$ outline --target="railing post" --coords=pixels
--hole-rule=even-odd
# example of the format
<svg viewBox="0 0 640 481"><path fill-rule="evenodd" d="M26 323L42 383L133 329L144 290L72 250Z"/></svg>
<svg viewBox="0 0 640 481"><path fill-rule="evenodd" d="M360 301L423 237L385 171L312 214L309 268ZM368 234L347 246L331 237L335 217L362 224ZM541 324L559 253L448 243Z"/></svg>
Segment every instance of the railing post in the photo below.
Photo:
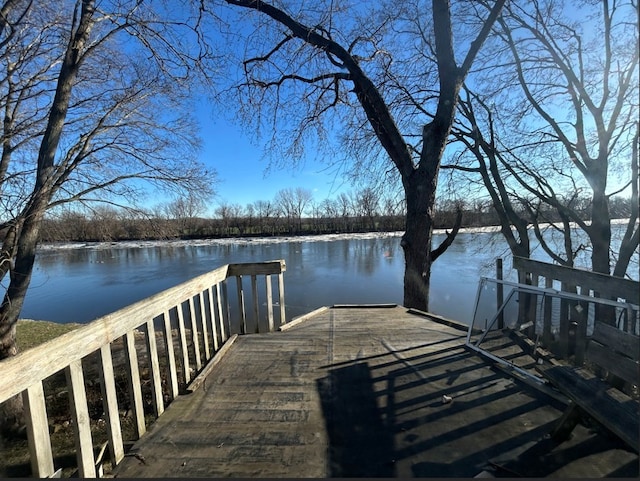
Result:
<svg viewBox="0 0 640 481"><path fill-rule="evenodd" d="M228 286L226 280L222 284L222 299L224 303L224 322L226 322L226 326L227 336L231 336L232 334L231 324L230 309L229 299L228 292Z"/></svg>
<svg viewBox="0 0 640 481"><path fill-rule="evenodd" d="M268 274L265 278L266 285L267 311L267 319L269 332L273 332L274 330L273 300L272 289L272 276Z"/></svg>
<svg viewBox="0 0 640 481"><path fill-rule="evenodd" d="M552 336L552 310L553 296L546 295L544 296L543 317L543 322L542 343L545 349L551 350ZM553 287L553 279L549 277L545 277L545 288L550 289Z"/></svg>
<svg viewBox="0 0 640 481"><path fill-rule="evenodd" d="M73 421L74 437L76 448L79 475L83 478L96 478L95 460L93 452L93 445L83 373L81 359L70 363L65 370L69 394L69 399Z"/></svg>
<svg viewBox="0 0 640 481"><path fill-rule="evenodd" d="M280 310L280 324L283 325L286 323L285 310L285 306L284 283L284 276L281 271L278 275L279 296Z"/></svg>
<svg viewBox="0 0 640 481"><path fill-rule="evenodd" d="M140 378L137 351L135 345L135 331L129 331L124 335L126 365L125 370L127 374L128 386L131 399L131 407L135 423L137 435L139 439L146 431Z"/></svg>
<svg viewBox="0 0 640 481"><path fill-rule="evenodd" d="M571 307L570 302L566 299L562 298L560 301L560 315L558 355L564 359L568 359L570 353L569 344L570 319L569 312ZM561 290L564 292L571 292L567 283L562 281L561 286Z"/></svg>
<svg viewBox="0 0 640 481"><path fill-rule="evenodd" d="M176 307L177 311L178 325L180 340L182 359L182 367L184 382L186 386L191 379L190 372L190 365L184 320L184 316L182 308L182 301Z"/></svg>
<svg viewBox="0 0 640 481"><path fill-rule="evenodd" d="M497 308L503 305L504 299L503 286L501 282L498 282L496 287L497 303ZM503 279L503 258L496 258L496 276L497 280L502 281ZM498 329L504 329L504 314L501 310L498 317Z"/></svg>
<svg viewBox="0 0 640 481"><path fill-rule="evenodd" d="M37 381L23 392L23 401L25 412L26 429L30 454L32 473L34 477L51 477L54 473L53 460L45 401L43 386L41 381Z"/></svg>
<svg viewBox="0 0 640 481"><path fill-rule="evenodd" d="M179 391L177 377L177 373L175 357L175 352L173 342L173 338L171 326L170 311L166 310L163 315L164 336L165 340L167 365L170 391L172 400L178 396Z"/></svg>
<svg viewBox="0 0 640 481"><path fill-rule="evenodd" d="M106 416L107 426L107 432L109 440L109 446L112 462L114 465L119 463L124 457L124 451L120 421L119 416L116 390L114 378L114 371L110 344L106 344L100 348L99 363L99 370L101 385L101 392L103 399L103 408Z"/></svg>
<svg viewBox="0 0 640 481"><path fill-rule="evenodd" d="M152 394L152 400L156 417L159 417L164 411L164 402L162 390L161 378L157 347L157 343L153 319L149 319L145 324L146 344L150 369L150 375Z"/></svg>
<svg viewBox="0 0 640 481"><path fill-rule="evenodd" d="M191 334L195 357L196 370L199 372L202 366L200 349L199 340L199 334L198 330L197 319L193 296L191 296L188 303L189 307L189 311L191 324Z"/></svg>
<svg viewBox="0 0 640 481"><path fill-rule="evenodd" d="M217 315L219 322L221 342L224 343L226 340L229 334L228 330L225 329L225 324L223 308L222 301L222 291L225 285L223 282L221 290L221 284L216 284L216 299Z"/></svg>
<svg viewBox="0 0 640 481"><path fill-rule="evenodd" d="M208 288L208 299L209 309L211 324L211 333L213 344L213 348L214 352L217 352L219 348L218 331L216 325L216 317L215 313L214 300L213 298L214 294L213 287Z"/></svg>
<svg viewBox="0 0 640 481"><path fill-rule="evenodd" d="M257 275L251 275L251 282L253 302L253 312L255 323L256 323L255 332L258 333L260 332L259 308L258 296L257 279Z"/></svg>
<svg viewBox="0 0 640 481"><path fill-rule="evenodd" d="M207 315L205 307L204 296L205 291L201 291L199 295L199 301L201 320L202 331L204 348L204 355L207 362L211 356L209 342L209 337L207 325Z"/></svg>
<svg viewBox="0 0 640 481"><path fill-rule="evenodd" d="M236 280L238 304L240 315L240 334L247 334L246 323L246 318L244 298L244 294L242 282L242 276L237 274Z"/></svg>

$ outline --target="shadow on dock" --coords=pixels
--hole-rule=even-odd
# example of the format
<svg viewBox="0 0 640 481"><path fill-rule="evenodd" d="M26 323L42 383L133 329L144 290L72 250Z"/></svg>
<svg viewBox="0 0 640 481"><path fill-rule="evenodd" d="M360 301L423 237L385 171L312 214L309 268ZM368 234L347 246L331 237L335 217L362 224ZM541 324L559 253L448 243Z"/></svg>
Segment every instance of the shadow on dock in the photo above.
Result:
<svg viewBox="0 0 640 481"><path fill-rule="evenodd" d="M126 477L403 477L638 477L638 455L625 449L612 437L592 426L577 426L571 439L557 446L547 438L565 405L493 365L465 347L466 332L398 309L329 309L283 332L241 336L196 392L176 399L165 413L131 451L147 460L143 463L129 455L113 474ZM507 358L524 367L531 362L514 343L497 346Z"/></svg>

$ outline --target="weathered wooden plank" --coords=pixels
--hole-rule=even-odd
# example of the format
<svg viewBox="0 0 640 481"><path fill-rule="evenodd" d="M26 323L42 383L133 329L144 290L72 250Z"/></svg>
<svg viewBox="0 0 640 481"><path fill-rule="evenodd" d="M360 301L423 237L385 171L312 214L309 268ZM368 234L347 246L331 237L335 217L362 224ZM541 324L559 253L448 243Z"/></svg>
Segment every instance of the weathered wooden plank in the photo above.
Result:
<svg viewBox="0 0 640 481"><path fill-rule="evenodd" d="M145 325L145 339L148 355L150 367L150 375L152 394L152 400L156 417L159 417L164 411L164 402L162 390L161 376L154 323L152 319L149 319Z"/></svg>
<svg viewBox="0 0 640 481"><path fill-rule="evenodd" d="M202 365L199 338L199 332L196 312L194 302L194 297L190 296L188 304L189 308L189 314L191 325L191 334L192 342L194 349L195 360L196 370L198 371L201 369Z"/></svg>
<svg viewBox="0 0 640 481"><path fill-rule="evenodd" d="M125 369L127 376L129 393L131 400L131 408L135 422L137 436L141 437L146 431L139 370L137 351L135 345L135 338L134 331L130 331L124 335L125 349Z"/></svg>
<svg viewBox="0 0 640 481"><path fill-rule="evenodd" d="M208 310L210 321L211 332L213 352L215 353L219 348L218 331L216 321L216 309L214 299L214 295L213 286L210 286L208 290Z"/></svg>
<svg viewBox="0 0 640 481"><path fill-rule="evenodd" d="M182 368L183 376L185 384L188 384L191 378L190 367L190 362L188 349L186 337L186 333L184 319L182 304L181 303L177 305L178 332L179 332L181 350L182 360Z"/></svg>
<svg viewBox="0 0 640 481"><path fill-rule="evenodd" d="M243 279L241 275L237 275L236 278L237 298L238 302L238 307L240 315L240 334L247 334L246 321L245 303L244 296L243 283Z"/></svg>
<svg viewBox="0 0 640 481"><path fill-rule="evenodd" d="M285 303L284 284L284 277L281 272L278 276L279 299L280 309L280 324L283 325L286 323Z"/></svg>
<svg viewBox="0 0 640 481"><path fill-rule="evenodd" d="M146 465L129 456L115 477L152 477L172 472L186 478L202 476L241 477L366 477L386 475L390 477L427 477L437 475L472 478L487 459L477 459L478 446L499 446L495 454L506 455L541 438L560 412L534 390L525 388L464 349L464 338L459 331L426 318L407 314L406 309L386 309L328 310L294 329L257 336L241 336L196 392L178 399L149 434L135 446L146 459ZM623 450L616 450L615 466L596 464L590 451L584 462L575 456L568 467L574 476L576 467L609 474L634 457ZM575 430L576 446L593 436L584 429ZM539 468L532 456L521 460ZM447 405L440 400L445 394L453 398Z"/></svg>
<svg viewBox="0 0 640 481"><path fill-rule="evenodd" d="M210 352L209 337L207 322L207 313L205 305L204 298L205 291L199 294L199 301L201 322L203 339L204 355L205 360L209 360L211 356Z"/></svg>
<svg viewBox="0 0 640 481"><path fill-rule="evenodd" d="M224 314L224 324L225 322L227 336L230 336L232 333L231 322L229 300L227 279L221 283L222 293L222 297L224 304L223 308Z"/></svg>
<svg viewBox="0 0 640 481"><path fill-rule="evenodd" d="M636 361L640 361L640 344L638 336L620 330L613 326L596 321L594 325L593 339L606 346L610 346L612 350L621 353L630 358Z"/></svg>
<svg viewBox="0 0 640 481"><path fill-rule="evenodd" d="M552 307L554 299L552 296L544 296L543 315L543 324L542 343L545 348L549 348L552 340ZM545 278L545 288L549 289L553 287L553 279L549 278Z"/></svg>
<svg viewBox="0 0 640 481"><path fill-rule="evenodd" d="M216 352L220 347L220 343L222 342L222 338L219 321L222 321L222 313L219 309L221 307L217 299L217 293L219 285L209 287L209 309L211 312L211 335L213 338L213 351Z"/></svg>
<svg viewBox="0 0 640 481"><path fill-rule="evenodd" d="M88 478L92 478L96 477L95 463L93 452L93 443L91 433L90 419L89 415L81 360L76 360L68 364L65 372L69 394L69 398L72 417L77 460L80 477Z"/></svg>
<svg viewBox="0 0 640 481"><path fill-rule="evenodd" d="M575 331L575 365L583 365L585 358L585 354L587 343L587 324L588 320L587 317L589 306L589 304L583 301L571 301L572 321Z"/></svg>
<svg viewBox="0 0 640 481"><path fill-rule="evenodd" d="M554 279L571 284L583 286L585 289L592 290L600 294L600 296L609 298L614 297L625 299L629 302L637 302L640 283L627 279L615 277L589 271L557 265L525 258L513 256L513 268L522 271L534 273L545 277Z"/></svg>
<svg viewBox="0 0 640 481"><path fill-rule="evenodd" d="M273 332L275 328L274 325L273 302L272 287L272 278L270 274L265 277L266 288L267 318L269 332Z"/></svg>
<svg viewBox="0 0 640 481"><path fill-rule="evenodd" d="M53 460L43 386L41 381L37 381L27 388L22 394L25 413L26 430L29 443L30 458L32 471L32 475L36 477L48 477L54 474Z"/></svg>
<svg viewBox="0 0 640 481"><path fill-rule="evenodd" d="M558 349L557 354L564 359L568 359L570 348L569 342L570 322L570 303L568 299L562 298L560 300L560 317L559 322L560 322L558 334ZM571 286L565 282L562 282L561 286L563 291L570 292Z"/></svg>
<svg viewBox="0 0 640 481"><path fill-rule="evenodd" d="M228 335L227 334L229 331L225 329L225 324L223 310L222 301L221 284L219 283L215 285L216 289L216 298L217 316L219 323L221 342L223 342L227 339Z"/></svg>
<svg viewBox="0 0 640 481"><path fill-rule="evenodd" d="M178 396L179 390L177 376L177 372L173 339L171 324L170 311L168 310L163 313L163 331L165 343L165 353L167 364L169 387L172 401Z"/></svg>
<svg viewBox="0 0 640 481"><path fill-rule="evenodd" d="M101 392L103 400L103 408L106 416L107 430L109 448L112 462L115 464L119 463L124 457L124 449L119 414L116 390L112 357L110 345L108 344L100 348L99 363L99 369L101 385Z"/></svg>
<svg viewBox="0 0 640 481"><path fill-rule="evenodd" d="M504 288L502 283L498 282L496 285L496 309L503 305L504 299ZM496 279L503 280L503 262L502 258L496 258ZM498 329L504 329L504 312L501 310L499 313L497 321L498 323Z"/></svg>
<svg viewBox="0 0 640 481"><path fill-rule="evenodd" d="M262 275L279 274L286 271L286 264L284 260L273 260L275 261L270 261L255 263L229 264L227 277L246 275Z"/></svg>
<svg viewBox="0 0 640 481"><path fill-rule="evenodd" d="M252 275L251 278L252 297L253 303L253 312L254 320L256 324L256 333L260 332L259 308L258 292L257 283L257 277L254 275Z"/></svg>
<svg viewBox="0 0 640 481"><path fill-rule="evenodd" d="M622 439L622 440L637 453L640 441L640 419L638 409L638 403L614 388L603 390L603 381L582 369L574 369L567 366L553 366L540 369L546 377L581 408L605 427ZM597 391L598 395L594 395Z"/></svg>
<svg viewBox="0 0 640 481"><path fill-rule="evenodd" d="M218 364L236 340L239 335L235 334L228 339L198 375L189 385L186 390L189 392L193 392L199 388L204 382L214 366Z"/></svg>
<svg viewBox="0 0 640 481"><path fill-rule="evenodd" d="M303 315L297 317L288 323L280 326L279 329L280 331L284 331L289 329L315 316L328 310L330 307L324 306L313 311Z"/></svg>
<svg viewBox="0 0 640 481"><path fill-rule="evenodd" d="M26 351L3 361L3 375L11 379L11 383L0 383L0 402L22 392L37 379L43 379L59 371L71 361L81 359L98 350L105 344L112 342L121 337L127 332L143 324L150 315L157 315L175 306L176 299L186 299L209 286L225 279L228 265L200 276L95 320L90 323L56 338L39 346L37 353Z"/></svg>
<svg viewBox="0 0 640 481"><path fill-rule="evenodd" d="M396 308L398 304L390 303L383 303L381 304L334 304L332 307L336 309L356 309L363 308L367 309L376 308Z"/></svg>
<svg viewBox="0 0 640 481"><path fill-rule="evenodd" d="M227 265L103 317L39 347L37 356L26 351L3 363L3 374L12 379L12 383L0 383L0 402L26 390L34 379L41 379L66 368L71 383L78 384L76 367L88 355L100 351L100 367L99 372L107 416L113 419L108 424L112 458L116 461L123 456L122 433L118 423L113 421L116 417L114 398L113 362L110 356L110 343L122 338L125 345L125 352L132 406L139 436L146 431L134 332L138 328L147 329L146 341L156 415L160 415L164 410L159 363L153 319L163 315L171 391L174 399L179 392L170 318L170 313L179 301L177 308L184 359L185 382L189 382L191 374L182 307L188 298L196 366L199 370L202 365L197 313L194 296L198 295L205 357L210 358L207 322L207 307L202 296L213 285L219 286L228 276L229 266ZM274 261L266 264L236 265L237 272L252 274L252 286L254 293L254 312L258 323L259 308L255 268L261 273L276 273L280 276L281 318L285 323L283 273L285 269L284 261ZM209 301L210 314L215 345L217 340L212 295ZM88 461L82 461L85 471L91 474ZM222 299L219 298L217 307L222 315ZM229 311L227 307L227 324L230 328ZM221 314L221 331L224 327L224 320ZM81 438L87 435L79 432ZM225 294L224 301L229 302Z"/></svg>
<svg viewBox="0 0 640 481"><path fill-rule="evenodd" d="M612 374L633 384L639 385L640 367L639 362L622 356L612 356L612 348L609 346L602 346L591 341L588 348L588 359L592 362L602 367Z"/></svg>

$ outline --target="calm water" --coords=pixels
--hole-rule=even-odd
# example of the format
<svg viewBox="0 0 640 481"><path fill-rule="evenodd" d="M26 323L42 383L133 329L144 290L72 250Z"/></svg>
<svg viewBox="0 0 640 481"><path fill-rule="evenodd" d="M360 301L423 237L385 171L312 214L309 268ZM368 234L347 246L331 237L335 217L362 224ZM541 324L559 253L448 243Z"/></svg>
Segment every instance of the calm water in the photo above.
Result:
<svg viewBox="0 0 640 481"><path fill-rule="evenodd" d="M402 289L404 261L399 234L383 234L376 236L327 236L312 238L275 240L184 242L101 244L40 250L21 317L62 322L87 322L227 263L252 262L285 259L287 267L284 277L288 319L326 305L353 303L402 303L403 295ZM480 276L494 277L496 256L505 256L505 270L510 269L511 262L504 242L498 233L460 233L452 246L434 265L432 273L430 310L435 313L465 322L471 318ZM443 237L437 235L434 244L439 243Z"/></svg>

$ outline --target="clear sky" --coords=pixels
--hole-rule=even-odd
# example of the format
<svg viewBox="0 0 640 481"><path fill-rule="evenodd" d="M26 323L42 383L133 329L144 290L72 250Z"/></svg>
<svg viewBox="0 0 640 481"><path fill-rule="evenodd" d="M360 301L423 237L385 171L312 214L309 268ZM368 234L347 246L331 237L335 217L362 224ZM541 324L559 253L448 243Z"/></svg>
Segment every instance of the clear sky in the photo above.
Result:
<svg viewBox="0 0 640 481"><path fill-rule="evenodd" d="M325 166L309 160L296 169L290 167L285 170L272 167L267 173L268 161L263 155L262 145L258 145L241 127L223 119L215 119L203 109L198 115L201 126L201 136L203 140L203 148L199 159L208 166L217 170L219 182L216 189L217 194L213 201L213 210L220 202L231 203L238 203L245 207L249 203L259 200L272 200L280 189L301 187L313 191L313 200L318 203L328 197L335 198L340 192L349 190L351 186L346 184Z"/></svg>

